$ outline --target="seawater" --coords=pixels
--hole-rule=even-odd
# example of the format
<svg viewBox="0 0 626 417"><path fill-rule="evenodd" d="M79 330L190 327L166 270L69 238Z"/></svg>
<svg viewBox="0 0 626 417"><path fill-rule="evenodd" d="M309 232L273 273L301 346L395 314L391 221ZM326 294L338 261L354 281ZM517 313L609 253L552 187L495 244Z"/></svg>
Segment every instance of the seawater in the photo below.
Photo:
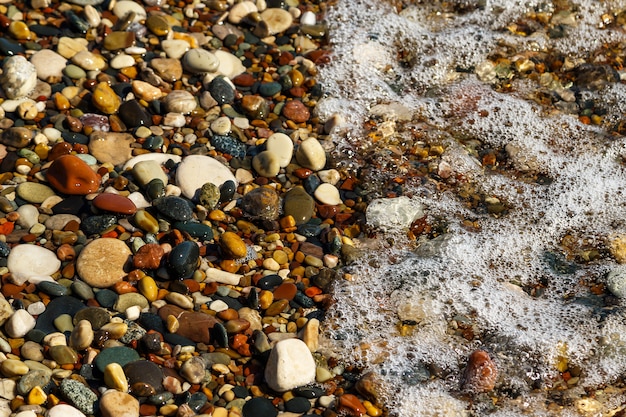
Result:
<svg viewBox="0 0 626 417"><path fill-rule="evenodd" d="M369 237L354 240L366 255L346 270L354 280L338 282L324 335L326 350L377 374L382 382L381 396L393 416L529 415L538 416L619 415L626 403L622 380L626 370L626 325L624 303L604 289L607 273L620 267L608 249L615 236L626 232L625 166L626 140L610 128L620 122L626 109L626 90L619 67L615 79L599 89L574 89L569 85L548 85L545 78L513 78L505 89L490 66L498 50L518 59L537 53L561 54L574 71L583 62L601 65L607 59L596 52L604 45L626 43L624 27L608 21L626 8L625 1L473 0L384 2L375 0L338 0L327 15L334 58L319 71L327 95L316 109L323 120L339 114L344 123L332 132L332 154L340 164L364 178L372 191L366 198L384 197L384 185L394 176L409 178L397 191L423 207L429 223L445 225L439 234L409 239L406 230L368 230ZM460 379L470 352L484 348L498 365L499 379L493 392L471 397L460 392ZM443 151L427 169L437 175L412 175L417 168L406 151L422 142L440 144ZM604 109L601 124L582 124L571 104L575 93ZM489 202L502 203L507 209L501 212L480 211L461 194L462 182ZM482 165L479 150L487 148L506 153L511 169L493 170ZM541 28L521 34L521 27L541 15L552 20L564 33L556 37ZM563 106L545 105L536 97L537 90L561 96ZM372 125L379 126L377 135L370 134Z"/></svg>

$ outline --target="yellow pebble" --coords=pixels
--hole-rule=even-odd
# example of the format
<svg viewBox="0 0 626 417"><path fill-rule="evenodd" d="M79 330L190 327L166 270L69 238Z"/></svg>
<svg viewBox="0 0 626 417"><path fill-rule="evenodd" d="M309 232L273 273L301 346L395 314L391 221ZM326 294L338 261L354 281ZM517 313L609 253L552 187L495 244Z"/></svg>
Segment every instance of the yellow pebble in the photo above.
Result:
<svg viewBox="0 0 626 417"><path fill-rule="evenodd" d="M154 279L149 276L145 276L139 280L138 285L139 292L150 302L156 301L158 294L158 287Z"/></svg>
<svg viewBox="0 0 626 417"><path fill-rule="evenodd" d="M212 417L227 417L228 415L228 410L225 408L221 407L217 407L213 410Z"/></svg>
<svg viewBox="0 0 626 417"><path fill-rule="evenodd" d="M36 386L29 392L27 400L28 404L33 405L41 405L45 403L47 399L47 395L46 394L40 386Z"/></svg>
<svg viewBox="0 0 626 417"><path fill-rule="evenodd" d="M373 417L377 417L382 415L382 410L374 406L371 402L366 400L367 401L363 401L363 404L366 410L368 416Z"/></svg>
<svg viewBox="0 0 626 417"><path fill-rule="evenodd" d="M178 410L178 406L174 404L169 404L162 406L159 410L160 414L167 417L176 415L176 414Z"/></svg>
<svg viewBox="0 0 626 417"><path fill-rule="evenodd" d="M53 394L49 394L47 398L48 406L52 407L53 406L58 405L61 401L60 399Z"/></svg>
<svg viewBox="0 0 626 417"><path fill-rule="evenodd" d="M266 309L271 305L274 300L274 297L272 292L267 290L262 290L259 295L259 305L261 309Z"/></svg>
<svg viewBox="0 0 626 417"><path fill-rule="evenodd" d="M178 320L175 316L171 315L167 315L167 328L170 333L174 333L178 330L180 325Z"/></svg>
<svg viewBox="0 0 626 417"><path fill-rule="evenodd" d="M128 325L122 322L120 323L110 322L101 327L100 330L108 332L109 338L117 340L121 338L126 333L128 329Z"/></svg>
<svg viewBox="0 0 626 417"><path fill-rule="evenodd" d="M227 257L233 258L237 259L245 257L247 253L247 247L245 243L236 233L227 231L223 233L220 237L220 246Z"/></svg>
<svg viewBox="0 0 626 417"><path fill-rule="evenodd" d="M120 364L113 362L105 366L104 375L104 381L107 386L122 392L128 392L128 383L124 372Z"/></svg>

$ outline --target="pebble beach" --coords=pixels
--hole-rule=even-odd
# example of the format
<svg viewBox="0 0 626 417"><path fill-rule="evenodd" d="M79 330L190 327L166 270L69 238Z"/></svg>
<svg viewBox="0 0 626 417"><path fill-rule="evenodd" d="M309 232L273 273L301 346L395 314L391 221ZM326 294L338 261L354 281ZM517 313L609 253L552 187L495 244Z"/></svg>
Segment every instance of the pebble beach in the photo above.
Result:
<svg viewBox="0 0 626 417"><path fill-rule="evenodd" d="M0 273L2 277L0 304L0 417L162 416L271 417L278 415L383 415L372 384L353 365L321 353L318 342L333 281L343 278L339 268L358 255L351 238L359 236L364 207L356 178L335 168L328 154L329 137L340 117L318 120L315 105L324 93L316 78L319 66L329 62L328 29L323 20L327 3L292 0L260 1L75 0L69 1L36 0L0 3L0 56L2 60L0 115Z"/></svg>

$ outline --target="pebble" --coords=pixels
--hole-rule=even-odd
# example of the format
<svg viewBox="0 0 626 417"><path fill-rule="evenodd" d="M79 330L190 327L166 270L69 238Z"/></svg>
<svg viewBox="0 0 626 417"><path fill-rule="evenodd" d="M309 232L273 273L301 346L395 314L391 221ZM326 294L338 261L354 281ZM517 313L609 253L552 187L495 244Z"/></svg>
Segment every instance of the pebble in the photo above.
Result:
<svg viewBox="0 0 626 417"><path fill-rule="evenodd" d="M139 80L133 80L131 84L133 91L137 97L148 102L151 101L160 99L164 94L159 88L152 85L146 82Z"/></svg>
<svg viewBox="0 0 626 417"><path fill-rule="evenodd" d="M154 180L159 180L164 184L168 184L168 179L167 175L163 170L160 163L154 160L147 159L149 160L138 161L132 168L132 174L135 179L141 186L145 186Z"/></svg>
<svg viewBox="0 0 626 417"><path fill-rule="evenodd" d="M247 254L247 247L244 241L235 233L227 231L223 233L220 237L220 245L226 257L237 259L245 257Z"/></svg>
<svg viewBox="0 0 626 417"><path fill-rule="evenodd" d="M15 338L19 338L23 337L31 330L35 327L36 321L34 317L25 310L21 309L15 311L11 316L5 323L4 326L5 331L9 337Z"/></svg>
<svg viewBox="0 0 626 417"><path fill-rule="evenodd" d="M113 390L109 390L102 395L99 402L99 407L103 417L139 417L139 401L129 394Z"/></svg>
<svg viewBox="0 0 626 417"><path fill-rule="evenodd" d="M22 55L16 55L5 59L2 68L3 72L0 76L0 85L8 98L13 99L28 96L35 88L37 81L37 71L35 65L28 61Z"/></svg>
<svg viewBox="0 0 626 417"><path fill-rule="evenodd" d="M280 171L281 164L280 159L276 154L268 150L266 150L254 156L252 161L252 165L254 169L260 176L265 177L271 178L276 176Z"/></svg>
<svg viewBox="0 0 626 417"><path fill-rule="evenodd" d="M25 201L30 203L39 204L43 203L47 199L56 195L53 189L44 184L39 183L27 182L19 184L16 191L18 196Z"/></svg>
<svg viewBox="0 0 626 417"><path fill-rule="evenodd" d="M121 100L114 90L110 87L108 83L104 82L100 82L93 91L92 96L92 101L93 105L101 111L106 114L113 114L117 112L121 104Z"/></svg>
<svg viewBox="0 0 626 417"><path fill-rule="evenodd" d="M47 412L46 417L85 417L85 414L76 408L68 404L57 404L50 408Z"/></svg>
<svg viewBox="0 0 626 417"><path fill-rule="evenodd" d="M91 391L87 386L78 381L67 378L60 383L60 390L63 396L79 410L85 414L89 414L90 415L94 413L94 405L97 399L96 394Z"/></svg>
<svg viewBox="0 0 626 417"><path fill-rule="evenodd" d="M302 341L298 339L286 339L277 342L271 350L265 370L265 378L268 385L275 391L280 392L284 392L303 385L309 384L315 380L315 372L316 366L313 357L306 344Z"/></svg>
<svg viewBox="0 0 626 417"><path fill-rule="evenodd" d="M164 101L165 104L168 111L176 113L187 114L191 113L196 107L197 103L194 96L190 92L183 90L174 90L168 94Z"/></svg>
<svg viewBox="0 0 626 417"><path fill-rule="evenodd" d="M72 155L63 155L53 161L46 173L46 178L53 188L62 193L73 195L85 195L97 191L100 185L100 176L96 173L84 162L76 156Z"/></svg>
<svg viewBox="0 0 626 417"><path fill-rule="evenodd" d="M608 272L606 279L606 283L607 287L611 293L615 296L619 298L626 298L626 268L621 266L621 265Z"/></svg>
<svg viewBox="0 0 626 417"><path fill-rule="evenodd" d="M86 246L80 253L76 262L76 270L81 279L86 283L93 287L100 288L105 288L115 284L123 279L126 274L124 268L129 259L131 252L126 244L120 240L109 238L101 238L93 241ZM102 259L107 259L106 263L101 262Z"/></svg>
<svg viewBox="0 0 626 417"><path fill-rule="evenodd" d="M155 58L150 61L151 66L164 81L168 82L172 82L182 79L183 71L182 65L178 58L179 58L185 53L189 46L186 42L177 40L171 40L169 41L164 41L161 46L167 54L169 58ZM173 51L177 51L175 55Z"/></svg>
<svg viewBox="0 0 626 417"><path fill-rule="evenodd" d="M83 50L84 46L81 46L81 50L73 55L71 58L72 63L76 65L86 71L99 71L103 70L106 66L106 61L101 55L97 55L84 49ZM61 55L65 56L60 52Z"/></svg>
<svg viewBox="0 0 626 417"><path fill-rule="evenodd" d="M169 273L171 274L172 278L179 279L184 279L192 276L198 264L199 258L199 250L197 245L193 242L189 241L185 241L174 247L169 255L167 264Z"/></svg>
<svg viewBox="0 0 626 417"><path fill-rule="evenodd" d="M278 194L272 189L264 187L260 187L252 190L243 196L241 203L242 210L252 219L274 220L278 218L280 211L279 205L280 201Z"/></svg>
<svg viewBox="0 0 626 417"><path fill-rule="evenodd" d="M33 54L30 59L30 63L33 64L36 70L38 78L49 83L56 83L60 81L63 76L63 71L67 65L67 59L59 54L49 49L43 49Z"/></svg>
<svg viewBox="0 0 626 417"><path fill-rule="evenodd" d="M130 0L120 0L115 3L113 10L113 14L119 19L127 18L126 17L130 12L134 13L134 18L132 22L137 23L147 18L147 13L144 7L140 4Z"/></svg>
<svg viewBox="0 0 626 417"><path fill-rule="evenodd" d="M284 213L294 218L296 225L306 224L310 220L314 213L315 207L315 203L312 197L300 186L298 186L293 188L285 195L283 205Z"/></svg>
<svg viewBox="0 0 626 417"><path fill-rule="evenodd" d="M251 399L245 403L242 409L243 417L276 417L278 414L278 410L274 407L273 403L269 399L261 397L257 397Z"/></svg>
<svg viewBox="0 0 626 417"><path fill-rule="evenodd" d="M29 244L21 244L13 247L10 252L7 259L7 266L12 276L14 281L23 282L35 276L48 276L57 272L61 266L61 262L57 258L55 253L43 247Z"/></svg>
<svg viewBox="0 0 626 417"><path fill-rule="evenodd" d="M476 394L488 392L494 389L498 376L498 370L496 365L490 357L488 353L482 350L475 350L469 357L467 365L464 371L461 383L462 390L472 394Z"/></svg>
<svg viewBox="0 0 626 417"><path fill-rule="evenodd" d="M246 71L246 67L242 63L241 59L229 52L221 50L218 50L213 52L219 61L219 65L216 72L230 79L232 79Z"/></svg>
<svg viewBox="0 0 626 417"><path fill-rule="evenodd" d="M135 141L132 135L125 133L108 132L96 131L91 134L88 145L91 154L101 163L109 163L115 166L123 164L131 158L132 154L131 144Z"/></svg>
<svg viewBox="0 0 626 417"><path fill-rule="evenodd" d="M260 15L261 20L267 25L268 35L274 35L286 31L291 25L293 21L293 16L287 10L280 8L266 8Z"/></svg>
<svg viewBox="0 0 626 417"><path fill-rule="evenodd" d="M327 183L323 183L318 186L315 190L314 195L319 202L323 204L334 205L338 205L343 203L338 189L334 185Z"/></svg>
<svg viewBox="0 0 626 417"><path fill-rule="evenodd" d="M296 152L296 159L301 166L308 168L314 171L320 171L326 164L326 155L324 149L320 143L316 138L310 138L301 142Z"/></svg>
<svg viewBox="0 0 626 417"><path fill-rule="evenodd" d="M286 167L291 161L293 154L293 150L294 148L292 139L284 133L274 133L267 139L266 143L266 147L267 151L271 152L275 155L279 162L279 166L282 168Z"/></svg>
<svg viewBox="0 0 626 417"><path fill-rule="evenodd" d="M310 112L306 106L302 102L298 100L291 100L286 103L282 109L282 114L287 118L292 121L296 123L303 123L308 121L310 117ZM315 139L314 137L310 139Z"/></svg>
<svg viewBox="0 0 626 417"><path fill-rule="evenodd" d="M133 215L137 210L135 204L129 199L121 195L110 193L101 193L95 197L92 201L93 206L100 210L106 211L118 214L127 215Z"/></svg>
<svg viewBox="0 0 626 417"><path fill-rule="evenodd" d="M180 188L183 196L189 199L195 198L197 192L204 184L209 183L220 186L227 181L233 181L236 185L237 181L229 168L210 156L196 155L190 155L184 159L182 163L177 167L176 174L176 183Z"/></svg>
<svg viewBox="0 0 626 417"><path fill-rule="evenodd" d="M404 228L408 227L416 220L424 216L423 206L418 202L411 199L405 196L383 199L374 199L367 208L366 213L367 222L375 227L400 228Z"/></svg>
<svg viewBox="0 0 626 417"><path fill-rule="evenodd" d="M199 48L194 48L187 51L182 58L183 68L192 73L215 72L219 65L219 60L215 55L207 50Z"/></svg>
<svg viewBox="0 0 626 417"><path fill-rule="evenodd" d="M235 92L231 84L223 77L218 76L212 79L208 85L207 88L212 97L219 105L230 104L234 103L235 96Z"/></svg>

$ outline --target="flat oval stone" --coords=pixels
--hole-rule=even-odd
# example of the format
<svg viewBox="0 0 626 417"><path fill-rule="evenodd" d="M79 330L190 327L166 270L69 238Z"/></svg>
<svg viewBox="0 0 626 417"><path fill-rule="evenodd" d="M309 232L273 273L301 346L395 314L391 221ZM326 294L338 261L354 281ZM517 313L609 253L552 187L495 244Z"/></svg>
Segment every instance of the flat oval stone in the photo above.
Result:
<svg viewBox="0 0 626 417"><path fill-rule="evenodd" d="M129 160L132 155L131 145L135 140L133 136L127 133L110 132L100 131L94 131L89 138L89 151L100 163L110 163L115 166L122 164Z"/></svg>
<svg viewBox="0 0 626 417"><path fill-rule="evenodd" d="M233 232L228 231L223 233L220 237L220 246L226 257L237 259L242 258L246 256L248 250L247 246L240 236Z"/></svg>
<svg viewBox="0 0 626 417"><path fill-rule="evenodd" d="M55 253L43 247L29 244L21 244L13 247L8 255L7 266L14 279L26 280L34 276L48 276L52 275L59 270L61 263Z"/></svg>
<svg viewBox="0 0 626 417"><path fill-rule="evenodd" d="M215 55L207 50L200 48L193 48L186 52L182 60L183 67L191 73L195 73L212 72L216 71L219 65L219 60Z"/></svg>
<svg viewBox="0 0 626 417"><path fill-rule="evenodd" d="M46 177L49 183L58 191L65 194L76 195L85 195L97 191L100 185L100 176L95 172L83 161L79 158L73 155L63 155L53 161L46 173Z"/></svg>
<svg viewBox="0 0 626 417"><path fill-rule="evenodd" d="M108 34L104 39L103 44L104 48L110 51L114 51L127 48L135 44L135 33L127 31L115 31Z"/></svg>
<svg viewBox="0 0 626 417"><path fill-rule="evenodd" d="M169 93L165 99L164 103L168 111L176 113L187 114L191 113L198 105L194 96L190 92L183 90L174 90Z"/></svg>
<svg viewBox="0 0 626 417"><path fill-rule="evenodd" d="M81 310L76 313L73 318L73 323L77 325L82 321L88 321L90 324L92 329L99 330L103 326L110 321L111 316L109 312L105 309L100 307L89 307Z"/></svg>
<svg viewBox="0 0 626 417"><path fill-rule="evenodd" d="M182 65L179 59L185 52L189 48L189 44L187 42L180 40L165 40L161 44L168 56L168 58L155 58L150 61L151 66L164 81L168 82L172 82L182 79L183 71ZM175 54L180 56L171 56L172 51L168 51L168 49L175 49L180 52ZM177 46L175 47L166 48L168 45L173 43Z"/></svg>
<svg viewBox="0 0 626 417"><path fill-rule="evenodd" d="M57 404L48 410L46 414L47 417L86 417L81 411L74 407L68 404Z"/></svg>
<svg viewBox="0 0 626 417"><path fill-rule="evenodd" d="M266 144L266 149L271 152L275 155L279 162L279 166L284 168L290 163L293 155L293 150L294 148L292 139L284 133L274 133L267 139Z"/></svg>
<svg viewBox="0 0 626 417"><path fill-rule="evenodd" d="M141 383L149 385L158 393L163 391L162 381L164 376L160 367L153 362L142 360L130 362L123 367L124 372L129 380L129 384L131 387L137 383Z"/></svg>
<svg viewBox="0 0 626 417"><path fill-rule="evenodd" d="M278 411L274 405L271 400L263 397L256 397L251 399L244 404L242 408L243 417L275 417L278 415Z"/></svg>
<svg viewBox="0 0 626 417"><path fill-rule="evenodd" d="M274 35L286 31L290 27L293 21L293 16L287 10L280 8L266 8L260 15L263 22L267 23L268 30L270 35Z"/></svg>
<svg viewBox="0 0 626 417"><path fill-rule="evenodd" d="M126 197L118 194L108 193L101 193L91 202L95 207L101 210L126 215L131 215L135 213L137 209L134 203Z"/></svg>
<svg viewBox="0 0 626 417"><path fill-rule="evenodd" d="M104 215L97 215L91 216L83 220L81 224L81 228L88 237L95 234L99 234L103 231L111 227L117 223L117 217L114 215L106 214Z"/></svg>
<svg viewBox="0 0 626 417"><path fill-rule="evenodd" d="M133 80L131 84L133 91L138 98L148 101L157 100L161 98L164 94L159 88L154 86L147 82L139 80Z"/></svg>
<svg viewBox="0 0 626 417"><path fill-rule="evenodd" d="M179 327L175 334L182 336L195 342L210 343L211 338L210 335L211 330L216 323L220 323L218 319L211 315L199 312L189 312L177 306L167 304L159 309L158 314L162 320L166 320L169 315L172 315L178 319Z"/></svg>
<svg viewBox="0 0 626 417"><path fill-rule="evenodd" d="M48 198L56 195L53 189L44 184L31 182L25 182L18 185L17 190L17 195L22 199L30 203L41 204Z"/></svg>
<svg viewBox="0 0 626 417"><path fill-rule="evenodd" d="M105 288L121 281L126 274L124 268L129 259L131 252L127 245L122 241L111 238L101 238L93 241L83 248L78 257L76 263L76 269L78 274L82 280L93 287L100 288ZM102 259L107 259L106 263L102 263Z"/></svg>
<svg viewBox="0 0 626 417"><path fill-rule="evenodd" d="M219 105L230 104L234 103L235 95L235 91L230 83L222 77L218 76L213 79L209 84L207 88L213 98Z"/></svg>
<svg viewBox="0 0 626 417"><path fill-rule="evenodd" d="M30 62L36 67L38 79L45 81L54 83L60 81L63 75L63 70L65 69L67 62L66 58L49 49L42 49L31 56Z"/></svg>
<svg viewBox="0 0 626 417"><path fill-rule="evenodd" d="M121 0L116 2L113 8L113 14L120 19L124 19L129 13L134 12L135 16L132 22L137 23L147 18L147 13L143 6L140 4L130 0Z"/></svg>
<svg viewBox="0 0 626 417"><path fill-rule="evenodd" d="M208 241L212 240L214 235L213 230L211 227L202 223L190 222L177 222L174 224L174 228L187 233L192 237L200 240L201 241Z"/></svg>
<svg viewBox="0 0 626 417"><path fill-rule="evenodd" d="M229 135L214 135L210 140L211 144L217 151L231 155L237 158L243 158L246 156L247 148L246 144L242 142L237 138L233 137Z"/></svg>
<svg viewBox="0 0 626 417"><path fill-rule="evenodd" d="M94 405L99 397L87 386L76 380L68 378L64 378L60 385L60 390L63 396L71 403L82 412L91 416L94 412Z"/></svg>
<svg viewBox="0 0 626 417"><path fill-rule="evenodd" d="M143 309L148 308L149 304L148 300L141 294L133 292L121 294L117 299L113 307L114 310L121 313L125 313L128 308L136 306L143 310Z"/></svg>
<svg viewBox="0 0 626 417"><path fill-rule="evenodd" d="M166 18L162 16L158 15L150 15L147 20L145 24L150 31L157 36L164 36L168 34L170 30L170 26Z"/></svg>
<svg viewBox="0 0 626 417"><path fill-rule="evenodd" d="M33 136L33 132L29 129L22 127L10 127L4 131L0 137L0 143L9 146L17 148L23 148L30 144Z"/></svg>
<svg viewBox="0 0 626 417"><path fill-rule="evenodd" d="M71 333L69 340L69 345L77 350L82 350L86 349L90 346L93 341L94 337L93 329L90 321L86 320L80 320Z"/></svg>
<svg viewBox="0 0 626 417"><path fill-rule="evenodd" d="M119 108L119 113L120 117L127 127L132 128L143 126L152 126L152 119L151 117L143 106L141 106L137 100L128 100L121 104Z"/></svg>
<svg viewBox="0 0 626 417"><path fill-rule="evenodd" d="M170 253L167 261L168 270L172 278L179 279L185 279L191 277L197 268L199 257L199 249L197 244L192 241L185 241L175 246Z"/></svg>
<svg viewBox="0 0 626 417"><path fill-rule="evenodd" d="M124 346L115 346L101 350L95 358L94 363L98 370L104 373L105 367L111 363L117 363L123 367L129 363L139 360L140 358L139 354L134 349Z"/></svg>
<svg viewBox="0 0 626 417"><path fill-rule="evenodd" d="M175 196L167 196L153 201L153 206L162 214L172 219L179 221L185 221L193 219L193 211L188 202L183 198Z"/></svg>
<svg viewBox="0 0 626 417"><path fill-rule="evenodd" d="M111 87L105 82L100 82L93 91L92 96L92 101L93 105L101 111L106 114L113 114L117 112L120 107L121 103L121 99Z"/></svg>
<svg viewBox="0 0 626 417"><path fill-rule="evenodd" d="M230 180L237 184L236 180L229 168L215 159L208 156L200 155L192 155L185 157L176 170L176 182L184 196L189 199L197 198L196 193L205 183L211 183L219 187L225 182Z"/></svg>
<svg viewBox="0 0 626 417"><path fill-rule="evenodd" d="M48 352L53 360L61 365L74 364L78 362L78 355L75 350L68 346L60 345L51 346Z"/></svg>

